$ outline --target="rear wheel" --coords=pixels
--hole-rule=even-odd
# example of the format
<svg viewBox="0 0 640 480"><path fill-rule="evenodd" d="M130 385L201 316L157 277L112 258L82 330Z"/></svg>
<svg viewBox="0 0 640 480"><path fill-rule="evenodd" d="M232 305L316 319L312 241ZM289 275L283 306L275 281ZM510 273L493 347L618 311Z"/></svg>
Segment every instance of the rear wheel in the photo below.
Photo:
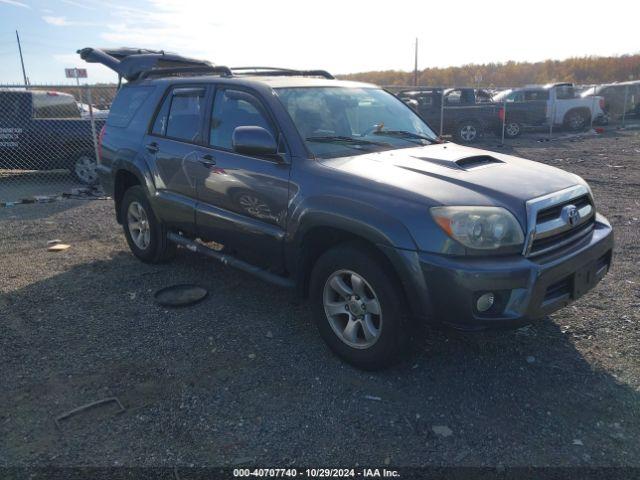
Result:
<svg viewBox="0 0 640 480"><path fill-rule="evenodd" d="M589 119L586 113L578 110L574 110L567 113L564 119L564 125L567 130L574 131L579 131L585 128L589 122Z"/></svg>
<svg viewBox="0 0 640 480"><path fill-rule="evenodd" d="M85 185L95 185L98 181L97 171L96 169L97 165L94 154L87 152L82 152L74 159L71 171L77 181Z"/></svg>
<svg viewBox="0 0 640 480"><path fill-rule="evenodd" d="M465 143L472 143L476 142L479 138L481 133L481 128L479 123L472 120L468 120L459 123L454 134L455 138L460 142Z"/></svg>
<svg viewBox="0 0 640 480"><path fill-rule="evenodd" d="M517 137L521 134L522 128L521 126L518 122L512 121L508 122L506 122L504 128L505 137L513 139Z"/></svg>
<svg viewBox="0 0 640 480"><path fill-rule="evenodd" d="M133 254L142 261L149 263L159 263L171 259L175 254L177 246L168 240L165 227L155 216L144 190L141 186L137 185L129 188L125 193L121 203L120 212L124 231L127 242Z"/></svg>
<svg viewBox="0 0 640 480"><path fill-rule="evenodd" d="M410 332L402 293L393 275L384 268L378 258L364 247L354 244L337 247L323 254L317 261L311 275L310 295L317 327L323 339L338 356L357 367L368 370L375 370L389 366L398 359L406 344Z"/></svg>

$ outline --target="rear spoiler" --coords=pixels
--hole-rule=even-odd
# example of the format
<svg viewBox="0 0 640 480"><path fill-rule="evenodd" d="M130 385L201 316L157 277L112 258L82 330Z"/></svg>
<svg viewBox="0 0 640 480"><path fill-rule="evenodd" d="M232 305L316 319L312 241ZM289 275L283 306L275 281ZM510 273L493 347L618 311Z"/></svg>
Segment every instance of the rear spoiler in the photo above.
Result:
<svg viewBox="0 0 640 480"><path fill-rule="evenodd" d="M231 71L226 67L217 67L208 61L194 59L167 52L155 50L129 48L109 49L100 49L87 47L77 51L81 58L89 63L101 63L118 74L119 79L125 78L129 82L142 79L148 76L160 74L177 74L187 72L217 73L231 76Z"/></svg>

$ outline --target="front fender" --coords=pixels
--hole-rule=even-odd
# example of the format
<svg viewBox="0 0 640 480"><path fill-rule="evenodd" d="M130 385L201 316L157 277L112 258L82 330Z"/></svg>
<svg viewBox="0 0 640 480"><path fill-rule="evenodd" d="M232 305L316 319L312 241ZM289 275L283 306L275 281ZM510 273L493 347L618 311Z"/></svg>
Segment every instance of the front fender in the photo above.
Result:
<svg viewBox="0 0 640 480"><path fill-rule="evenodd" d="M351 233L372 243L410 250L416 250L417 246L409 231L400 221L388 214L365 203L350 198L330 196L319 196L303 200L290 215L287 227L287 237L292 245L299 247L307 232L313 228L322 227L336 228Z"/></svg>
<svg viewBox="0 0 640 480"><path fill-rule="evenodd" d="M289 221L285 258L288 271L295 272L300 294L304 295L306 272L305 266L298 262L305 259L303 243L306 236L311 230L325 227L340 230L360 238L375 246L386 258L399 278L406 296L411 314L417 317L430 317L432 312L431 302L419 262L416 242L406 227L397 219L385 212L374 208L370 205L347 198L324 196L306 200L295 209Z"/></svg>

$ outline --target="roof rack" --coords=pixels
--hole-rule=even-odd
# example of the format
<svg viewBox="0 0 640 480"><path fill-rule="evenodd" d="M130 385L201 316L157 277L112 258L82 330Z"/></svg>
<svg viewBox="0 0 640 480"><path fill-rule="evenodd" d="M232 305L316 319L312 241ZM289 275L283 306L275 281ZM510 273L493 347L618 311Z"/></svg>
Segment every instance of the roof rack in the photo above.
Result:
<svg viewBox="0 0 640 480"><path fill-rule="evenodd" d="M243 75L274 76L316 76L334 80L333 75L324 70L300 70L272 67L239 67L231 69L225 66L217 66L208 61L189 58L161 50L155 50L125 47L114 49L101 49L88 47L77 51L81 58L90 63L101 63L117 73L120 81L123 77L129 82L156 76L168 76L186 74L216 74L224 76Z"/></svg>
<svg viewBox="0 0 640 480"><path fill-rule="evenodd" d="M325 70L300 70L275 67L251 66L245 67L232 67L231 70L233 74L244 75L267 76L316 76L328 79L335 79L335 77Z"/></svg>
<svg viewBox="0 0 640 480"><path fill-rule="evenodd" d="M194 73L231 75L231 71L226 67L216 66L207 61L189 58L160 50L139 49L131 48L107 49L85 48L78 51L82 59L90 63L100 63L115 71L120 79L124 78L128 81L134 81L151 76L178 75L182 73Z"/></svg>

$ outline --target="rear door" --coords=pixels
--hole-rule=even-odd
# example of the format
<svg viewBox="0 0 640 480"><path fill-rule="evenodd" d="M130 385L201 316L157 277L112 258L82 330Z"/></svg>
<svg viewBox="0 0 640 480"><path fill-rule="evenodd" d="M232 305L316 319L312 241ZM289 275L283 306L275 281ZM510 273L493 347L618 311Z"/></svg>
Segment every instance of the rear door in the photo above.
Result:
<svg viewBox="0 0 640 480"><path fill-rule="evenodd" d="M179 85L169 89L154 120L151 130L145 137L144 144L146 160L153 175L158 195L156 200L160 207L158 210L162 215L163 220L169 225L191 231L195 229L195 206L197 202L196 177L196 164L201 160L203 139L204 107L209 87L202 85L193 85L185 86Z"/></svg>
<svg viewBox="0 0 640 480"><path fill-rule="evenodd" d="M280 138L278 127L264 102L253 91L221 86L215 92L212 105L208 106L208 119L206 123L206 161L197 165L197 187L199 203L196 214L196 220L199 234L203 237L220 242L236 250L253 263L265 267L279 268L282 264L282 245L286 224L289 189L290 164L286 155L284 142L280 142L282 154L270 157L245 155L233 151L232 138L234 129L241 126L258 126L269 130L276 140Z"/></svg>

